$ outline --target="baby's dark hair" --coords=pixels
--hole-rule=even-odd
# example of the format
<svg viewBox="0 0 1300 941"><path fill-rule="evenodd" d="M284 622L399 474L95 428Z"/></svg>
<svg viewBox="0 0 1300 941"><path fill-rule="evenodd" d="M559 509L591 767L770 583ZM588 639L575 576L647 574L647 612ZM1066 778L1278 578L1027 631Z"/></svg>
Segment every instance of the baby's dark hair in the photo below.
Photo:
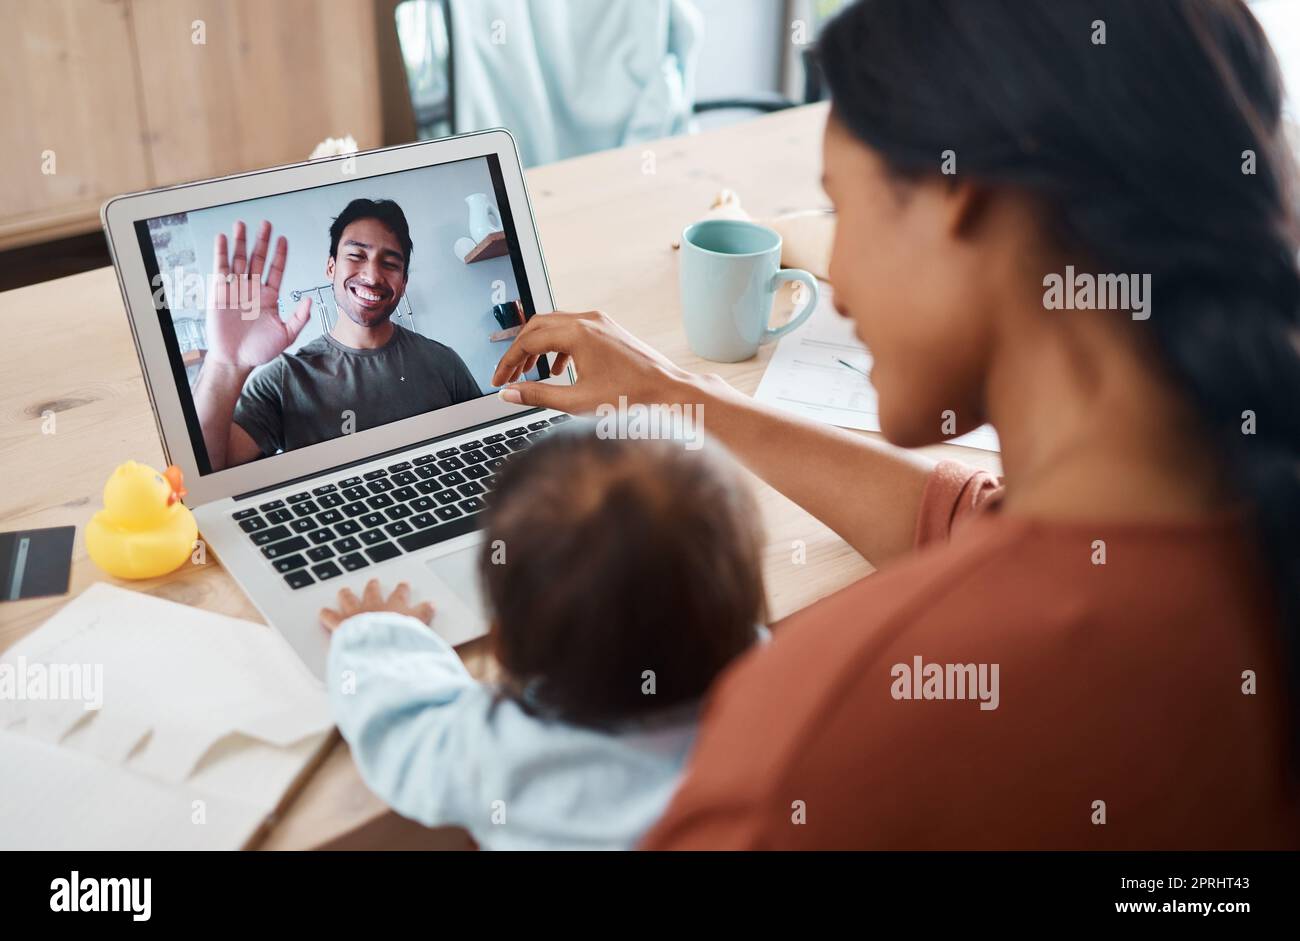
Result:
<svg viewBox="0 0 1300 941"><path fill-rule="evenodd" d="M732 461L710 451L686 449L681 442L599 438L589 423L575 421L512 458L499 475L488 511L480 571L491 618L494 651L503 670L502 693L534 714L600 729L646 719L699 699L722 669L753 643L767 610L760 566L762 545L754 500Z"/></svg>

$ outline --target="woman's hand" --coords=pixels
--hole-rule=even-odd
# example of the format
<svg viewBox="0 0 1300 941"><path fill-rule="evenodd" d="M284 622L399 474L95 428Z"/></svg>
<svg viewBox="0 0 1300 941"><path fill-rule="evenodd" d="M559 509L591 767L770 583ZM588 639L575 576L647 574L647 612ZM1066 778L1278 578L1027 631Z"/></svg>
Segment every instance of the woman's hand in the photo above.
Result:
<svg viewBox="0 0 1300 941"><path fill-rule="evenodd" d="M389 612L414 617L427 625L431 624L434 614L434 607L428 601L412 606L410 599L409 585L403 581L398 584L388 598L384 598L378 580L372 578L366 585L360 599L347 587L338 593L338 610L323 608L320 613L321 624L329 631L335 631L343 621L357 614L369 612Z"/></svg>
<svg viewBox="0 0 1300 941"><path fill-rule="evenodd" d="M911 551L921 497L933 463L864 436L775 411L734 390L721 378L698 376L680 368L599 312L538 314L526 324L497 367L492 385L514 383L547 353L558 353L553 372L560 372L571 359L579 377L573 387L531 381L508 385L500 394L508 401L580 414L595 412L600 405L617 406L621 395L631 404L695 406L694 420L763 479L831 527L875 565Z"/></svg>
<svg viewBox="0 0 1300 941"><path fill-rule="evenodd" d="M508 386L501 392L504 400L521 404L553 408L577 414L594 412L600 404L616 404L620 396L625 396L630 404L674 404L692 400L691 384L697 379L624 329L601 311L578 313L558 312L534 316L524 327L501 359L491 382L494 386ZM553 352L558 354L551 373L560 374L571 360L579 377L573 386L564 386L535 382L519 382L520 377L535 367L539 358Z"/></svg>

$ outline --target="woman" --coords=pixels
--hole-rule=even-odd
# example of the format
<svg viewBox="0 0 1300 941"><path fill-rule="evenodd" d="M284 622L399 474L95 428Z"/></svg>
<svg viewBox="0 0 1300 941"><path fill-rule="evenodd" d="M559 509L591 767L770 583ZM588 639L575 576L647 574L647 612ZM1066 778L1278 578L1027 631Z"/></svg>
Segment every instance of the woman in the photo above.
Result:
<svg viewBox="0 0 1300 941"><path fill-rule="evenodd" d="M1276 66L1257 23L1238 0L1051 0L862 0L827 27L819 50L834 104L824 138L825 187L839 214L830 275L838 304L872 352L884 436L896 446L916 447L993 422L1003 443L1003 482L952 463L936 466L891 447L764 410L717 379L684 373L597 313L536 317L503 359L495 382L512 381L548 351L574 360L581 378L571 389L518 383L509 398L579 412L624 395L638 401L704 403L710 430L770 483L832 527L883 571L791 617L768 649L742 660L715 689L687 779L648 847L1163 848L1300 846L1294 749L1300 579L1300 274ZM1121 276L1135 290L1121 309L1074 309L1052 285L1077 273Z"/></svg>

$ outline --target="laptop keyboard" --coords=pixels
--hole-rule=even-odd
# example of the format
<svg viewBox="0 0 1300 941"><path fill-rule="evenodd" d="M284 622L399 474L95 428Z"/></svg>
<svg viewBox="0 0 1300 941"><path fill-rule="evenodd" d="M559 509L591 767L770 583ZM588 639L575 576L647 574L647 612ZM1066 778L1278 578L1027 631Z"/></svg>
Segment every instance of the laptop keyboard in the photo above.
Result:
<svg viewBox="0 0 1300 941"><path fill-rule="evenodd" d="M487 507L497 471L510 456L521 451L570 416L560 414L429 453L356 476L350 476L232 513L235 521L290 587L298 590L429 546L478 529L477 515Z"/></svg>

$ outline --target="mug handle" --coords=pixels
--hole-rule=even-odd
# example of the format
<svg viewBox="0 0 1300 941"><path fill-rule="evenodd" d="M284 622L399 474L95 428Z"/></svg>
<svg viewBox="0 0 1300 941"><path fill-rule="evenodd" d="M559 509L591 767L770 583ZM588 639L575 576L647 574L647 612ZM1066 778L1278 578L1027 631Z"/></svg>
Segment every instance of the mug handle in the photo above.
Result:
<svg viewBox="0 0 1300 941"><path fill-rule="evenodd" d="M789 281L797 281L809 288L810 296L802 308L785 324L777 328L769 328L765 329L760 342L765 343L771 342L796 328L806 321L816 307L819 297L818 281L807 271L800 269L779 269L773 277L773 291L781 283Z"/></svg>

